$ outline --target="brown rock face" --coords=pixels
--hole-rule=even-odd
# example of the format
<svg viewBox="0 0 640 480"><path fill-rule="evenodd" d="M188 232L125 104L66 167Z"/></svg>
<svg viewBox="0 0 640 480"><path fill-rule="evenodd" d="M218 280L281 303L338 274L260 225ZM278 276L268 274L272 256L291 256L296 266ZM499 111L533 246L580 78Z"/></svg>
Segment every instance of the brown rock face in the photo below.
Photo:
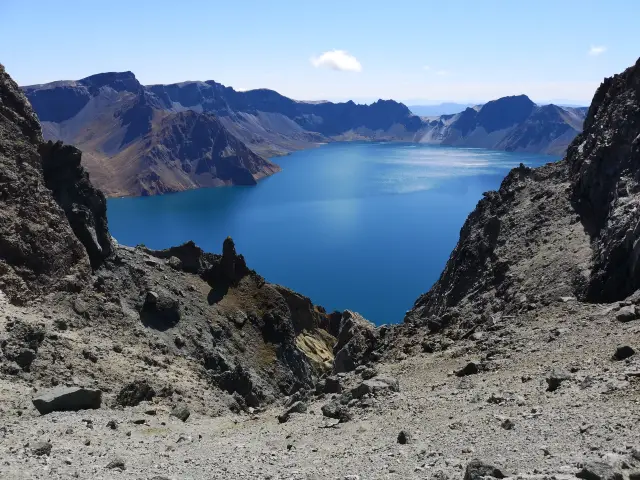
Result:
<svg viewBox="0 0 640 480"><path fill-rule="evenodd" d="M45 185L38 148L42 141L40 125L29 103L16 84L0 64L0 289L14 302L24 302L30 295L64 283L73 283L90 273L90 267L86 251L73 233L63 211Z"/></svg>

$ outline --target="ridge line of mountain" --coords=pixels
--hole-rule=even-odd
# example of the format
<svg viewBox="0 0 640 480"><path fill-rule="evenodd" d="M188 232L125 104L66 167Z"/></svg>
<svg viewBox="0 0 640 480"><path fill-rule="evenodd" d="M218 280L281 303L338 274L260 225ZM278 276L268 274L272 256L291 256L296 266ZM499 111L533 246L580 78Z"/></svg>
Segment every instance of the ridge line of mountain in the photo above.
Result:
<svg viewBox="0 0 640 480"><path fill-rule="evenodd" d="M524 95L505 97L459 113L432 118L415 116L403 103L381 99L369 105L359 105L352 101L339 103L295 101L267 88L240 92L211 80L142 86L132 72L107 72L72 81L60 81L22 87L42 122L45 139L60 140L77 146L85 152L83 160L95 183L109 196L161 194L193 188L226 185L249 185L280 170L279 166L268 159L328 142L361 140L398 141L561 155L581 129L585 111L551 105L538 106ZM194 111L194 117L185 118L183 111ZM213 142L218 137L224 141Z"/></svg>

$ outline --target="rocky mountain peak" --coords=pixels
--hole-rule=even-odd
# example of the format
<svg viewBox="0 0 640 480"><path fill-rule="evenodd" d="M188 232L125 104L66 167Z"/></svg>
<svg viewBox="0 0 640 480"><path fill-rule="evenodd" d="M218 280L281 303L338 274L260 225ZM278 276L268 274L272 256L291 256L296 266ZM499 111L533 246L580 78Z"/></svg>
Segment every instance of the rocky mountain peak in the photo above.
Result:
<svg viewBox="0 0 640 480"><path fill-rule="evenodd" d="M587 294L590 299L598 301L610 301L623 298L640 287L639 241L640 235L637 226L640 221L640 59L636 64L623 72L605 80L597 90L584 123L584 130L569 147L566 159L572 174L572 199L582 221L593 240L594 250L594 263Z"/></svg>
<svg viewBox="0 0 640 480"><path fill-rule="evenodd" d="M79 80L79 83L95 90L99 89L104 86L108 86L118 92L127 91L134 93L136 93L142 89L142 85L138 81L133 73L129 71L124 72L109 72L92 75Z"/></svg>
<svg viewBox="0 0 640 480"><path fill-rule="evenodd" d="M484 104L478 113L476 119L479 125L484 127L489 133L498 130L509 127L515 124L523 122L530 116L536 104L530 100L526 95L504 97Z"/></svg>

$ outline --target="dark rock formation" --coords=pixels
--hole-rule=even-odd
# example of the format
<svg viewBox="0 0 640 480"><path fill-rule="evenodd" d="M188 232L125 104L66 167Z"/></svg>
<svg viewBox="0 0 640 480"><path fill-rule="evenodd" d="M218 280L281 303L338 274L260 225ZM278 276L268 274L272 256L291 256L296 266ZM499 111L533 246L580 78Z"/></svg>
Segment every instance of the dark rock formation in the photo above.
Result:
<svg viewBox="0 0 640 480"><path fill-rule="evenodd" d="M39 146L39 151L42 161L45 185L51 190L56 201L64 211L71 226L76 236L86 249L91 265L95 269L99 267L108 256L112 253L113 247L107 224L106 201L104 194L90 183L88 174L81 165L81 153L77 148L58 142L54 143L50 141Z"/></svg>
<svg viewBox="0 0 640 480"><path fill-rule="evenodd" d="M34 113L20 89L0 65L0 288L13 302L23 302L35 294L52 289L59 285L79 282L90 273L88 258L84 248L75 236L64 214L45 185L38 148L42 141L40 126Z"/></svg>
<svg viewBox="0 0 640 480"><path fill-rule="evenodd" d="M640 287L640 241L640 231L637 226L640 220L638 205L640 198L640 59L634 66L621 73L605 80L596 92L584 124L585 131L574 141L568 150L566 159L572 174L572 199L585 227L593 239L594 255L593 267L587 290L587 297L594 301L612 301L624 298Z"/></svg>
<svg viewBox="0 0 640 480"><path fill-rule="evenodd" d="M334 373L346 372L354 370L357 366L368 362L371 354L374 350L378 339L379 333L375 326L356 313L347 310L343 313L338 333L337 342L334 348L335 359L334 362Z"/></svg>
<svg viewBox="0 0 640 480"><path fill-rule="evenodd" d="M124 386L117 395L115 400L118 405L125 406L136 406L141 403L139 402L152 400L156 393L154 389L144 380L139 380L130 383Z"/></svg>
<svg viewBox="0 0 640 480"><path fill-rule="evenodd" d="M473 459L468 463L465 471L464 480L481 480L486 477L491 477L499 479L505 478L505 476L500 469L479 459Z"/></svg>
<svg viewBox="0 0 640 480"><path fill-rule="evenodd" d="M32 399L33 406L43 415L56 411L75 411L87 409L95 409L100 408L102 392L99 390L75 387L64 387L54 389L46 392Z"/></svg>

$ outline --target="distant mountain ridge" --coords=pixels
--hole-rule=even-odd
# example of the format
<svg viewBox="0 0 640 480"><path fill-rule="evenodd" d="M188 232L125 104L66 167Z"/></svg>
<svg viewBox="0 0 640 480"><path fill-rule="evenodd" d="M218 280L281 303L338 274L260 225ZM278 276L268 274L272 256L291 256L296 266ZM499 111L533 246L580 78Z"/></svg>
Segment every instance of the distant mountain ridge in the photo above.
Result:
<svg viewBox="0 0 640 480"><path fill-rule="evenodd" d="M414 115L407 106L392 100L379 100L369 105L360 105L350 101L342 103L295 101L272 90L262 89L241 92L213 81L191 81L173 84L142 86L132 72L112 72L98 74L75 81L62 81L22 87L42 123L44 137L76 145L84 151L83 161L94 182L109 196L159 194L201 187L225 185L252 185L259 179L279 171L279 166L266 159L332 141L371 140L412 142L560 154L580 131L585 112L579 109L535 105L527 96L507 97L454 114L426 118Z"/></svg>

